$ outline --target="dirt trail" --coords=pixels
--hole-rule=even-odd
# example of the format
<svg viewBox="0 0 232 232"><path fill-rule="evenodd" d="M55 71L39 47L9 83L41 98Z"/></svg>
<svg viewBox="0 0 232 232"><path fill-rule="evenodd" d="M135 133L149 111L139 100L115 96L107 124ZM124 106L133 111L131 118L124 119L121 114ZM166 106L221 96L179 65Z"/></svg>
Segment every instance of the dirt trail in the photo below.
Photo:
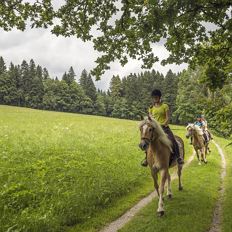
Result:
<svg viewBox="0 0 232 232"><path fill-rule="evenodd" d="M139 212L142 208L149 204L157 195L158 194L154 191L146 197L139 201L139 202L126 212L120 217L103 228L100 232L115 232L119 230L120 229L133 218L135 214ZM192 155L185 164L184 167L187 167L192 162L195 153L192 154ZM177 174L176 173L171 176L172 180L177 178Z"/></svg>
<svg viewBox="0 0 232 232"><path fill-rule="evenodd" d="M217 148L219 153L221 157L222 162L221 165L222 170L221 173L221 183L219 193L219 198L215 208L212 223L209 232L220 232L221 230L221 226L222 208L222 201L224 193L224 179L226 175L226 162L224 154L222 150L219 145L215 142L213 140L213 142Z"/></svg>

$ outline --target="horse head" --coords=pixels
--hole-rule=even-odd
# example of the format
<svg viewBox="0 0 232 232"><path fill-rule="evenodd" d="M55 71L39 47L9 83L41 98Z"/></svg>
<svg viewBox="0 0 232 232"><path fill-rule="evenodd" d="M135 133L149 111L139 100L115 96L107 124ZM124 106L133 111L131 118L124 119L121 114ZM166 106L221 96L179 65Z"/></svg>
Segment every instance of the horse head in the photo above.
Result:
<svg viewBox="0 0 232 232"><path fill-rule="evenodd" d="M186 128L187 133L186 131L186 137L187 139L191 137L193 133L194 128L194 124L191 124L189 123Z"/></svg>
<svg viewBox="0 0 232 232"><path fill-rule="evenodd" d="M150 116L148 116L141 122L139 127L140 129L141 136L141 140L139 146L141 149L146 151L151 143L155 143L154 142L159 140L162 144L166 146L171 150L172 150L172 146L171 142L168 138L167 134L164 132L162 128L156 120Z"/></svg>
<svg viewBox="0 0 232 232"><path fill-rule="evenodd" d="M198 136L199 135L203 135L203 132L201 128L197 125L192 124L188 124L186 128L187 132L186 134L186 138L188 138L192 136L194 132L196 132Z"/></svg>
<svg viewBox="0 0 232 232"><path fill-rule="evenodd" d="M141 140L139 145L140 149L146 151L148 149L149 145L154 138L154 134L155 126L154 122L150 116L148 116L141 122L139 127L140 129Z"/></svg>

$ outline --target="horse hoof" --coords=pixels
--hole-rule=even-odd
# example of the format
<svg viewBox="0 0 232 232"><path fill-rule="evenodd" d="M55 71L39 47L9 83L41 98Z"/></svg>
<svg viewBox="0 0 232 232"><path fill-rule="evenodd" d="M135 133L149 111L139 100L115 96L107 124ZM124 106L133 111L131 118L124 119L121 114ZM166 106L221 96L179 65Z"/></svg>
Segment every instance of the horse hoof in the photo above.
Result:
<svg viewBox="0 0 232 232"><path fill-rule="evenodd" d="M168 194L167 197L168 195L168 199L172 199L172 194Z"/></svg>
<svg viewBox="0 0 232 232"><path fill-rule="evenodd" d="M164 216L164 211L159 211L161 212L157 212L158 217L160 217Z"/></svg>
<svg viewBox="0 0 232 232"><path fill-rule="evenodd" d="M206 160L203 162L206 164L209 162Z"/></svg>
<svg viewBox="0 0 232 232"><path fill-rule="evenodd" d="M198 162L198 165L201 165L201 162Z"/></svg>
<svg viewBox="0 0 232 232"><path fill-rule="evenodd" d="M181 185L179 188L179 191L182 191L183 189L183 187Z"/></svg>

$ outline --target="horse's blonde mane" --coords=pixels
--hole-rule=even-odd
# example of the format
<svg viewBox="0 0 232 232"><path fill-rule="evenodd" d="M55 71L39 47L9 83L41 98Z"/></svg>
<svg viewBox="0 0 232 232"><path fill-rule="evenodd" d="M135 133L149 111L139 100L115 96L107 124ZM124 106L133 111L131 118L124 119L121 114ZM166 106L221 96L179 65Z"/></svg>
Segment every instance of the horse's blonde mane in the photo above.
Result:
<svg viewBox="0 0 232 232"><path fill-rule="evenodd" d="M144 117L146 118L140 123L139 127L141 127L145 124L148 124L152 126L155 130L158 135L158 138L160 142L167 146L170 150L171 152L172 150L172 144L167 135L163 130L159 123L153 118L150 117L150 120L148 117Z"/></svg>

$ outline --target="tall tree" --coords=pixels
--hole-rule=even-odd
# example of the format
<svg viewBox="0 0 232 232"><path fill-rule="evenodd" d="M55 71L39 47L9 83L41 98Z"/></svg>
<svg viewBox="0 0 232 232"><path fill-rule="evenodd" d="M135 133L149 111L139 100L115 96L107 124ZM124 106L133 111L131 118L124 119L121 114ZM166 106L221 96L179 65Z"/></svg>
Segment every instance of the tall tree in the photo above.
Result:
<svg viewBox="0 0 232 232"><path fill-rule="evenodd" d="M62 78L62 80L63 80L69 85L73 82L75 81L75 77L76 75L74 71L72 65L69 69L68 73L65 72Z"/></svg>
<svg viewBox="0 0 232 232"><path fill-rule="evenodd" d="M21 77L20 66L15 66L11 61L8 72L10 81L11 82L12 90L10 94L12 95L14 100L10 103L13 105L16 105L21 106L24 99L23 94L23 83Z"/></svg>
<svg viewBox="0 0 232 232"><path fill-rule="evenodd" d="M30 75L29 71L29 67L28 63L24 60L23 59L21 66L21 76L23 84L23 94L24 98L22 104L23 102L23 106L28 106L29 104L28 102L29 94L31 87L32 81L32 77Z"/></svg>
<svg viewBox="0 0 232 232"><path fill-rule="evenodd" d="M42 80L43 78L43 71L41 66L39 65L37 65L36 70L36 76L40 79Z"/></svg>
<svg viewBox="0 0 232 232"><path fill-rule="evenodd" d="M80 84L82 87L87 97L88 96L92 101L93 102L95 102L97 97L97 93L96 88L92 79L91 75L87 73L88 72L84 69L81 74L80 80Z"/></svg>
<svg viewBox="0 0 232 232"><path fill-rule="evenodd" d="M31 59L29 63L29 74L31 78L34 78L36 75L36 67L35 63L33 59Z"/></svg>
<svg viewBox="0 0 232 232"><path fill-rule="evenodd" d="M47 69L45 68L43 68L42 75L44 80L48 79L49 77L49 73Z"/></svg>
<svg viewBox="0 0 232 232"><path fill-rule="evenodd" d="M4 57L0 57L0 75L4 73L6 71L6 67L5 62L3 58Z"/></svg>
<svg viewBox="0 0 232 232"><path fill-rule="evenodd" d="M41 79L39 77L35 76L32 81L31 85L31 89L29 93L30 99L30 106L34 108L41 108L42 106L43 97L44 93L44 86Z"/></svg>
<svg viewBox="0 0 232 232"><path fill-rule="evenodd" d="M163 100L169 105L171 113L175 111L176 102L176 98L178 90L178 77L170 70L169 70L166 75L163 82L163 96L164 94Z"/></svg>
<svg viewBox="0 0 232 232"><path fill-rule="evenodd" d="M110 93L113 99L114 97L115 99L122 96L122 92L123 88L122 87L122 83L120 78L117 74L116 76L113 76L110 83Z"/></svg>

